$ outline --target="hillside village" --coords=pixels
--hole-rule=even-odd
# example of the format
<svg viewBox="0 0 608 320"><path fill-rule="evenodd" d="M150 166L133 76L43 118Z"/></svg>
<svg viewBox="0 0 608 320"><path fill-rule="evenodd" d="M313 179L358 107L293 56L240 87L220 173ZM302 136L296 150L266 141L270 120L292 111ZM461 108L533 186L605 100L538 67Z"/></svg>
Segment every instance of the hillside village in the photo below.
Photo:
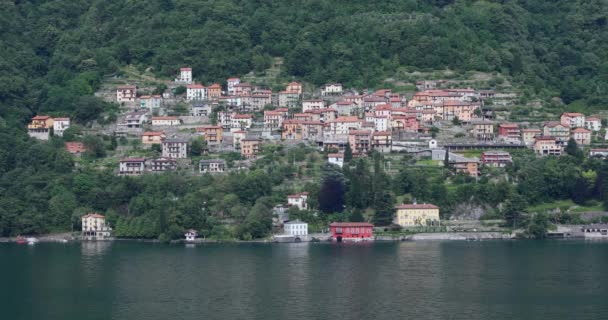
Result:
<svg viewBox="0 0 608 320"><path fill-rule="evenodd" d="M552 121L532 122L517 122L497 117L492 107L496 105L509 106L516 97L516 93L474 88L453 88L445 80L416 81L416 92L410 95L394 92L390 89L366 90L345 88L339 83L329 83L319 88L309 88L297 81L286 83L283 90L277 92L233 78L227 79L225 86L218 83L207 85L196 83L192 68L185 67L180 69L174 80L164 82L162 86L151 87L135 82L118 82L99 95L109 102L121 105L115 122L86 129L89 133L105 134L131 142L123 145L113 166L117 176L132 176L177 170L190 175L209 174L213 175L248 169L254 161L264 157L262 151L267 147L280 146L288 149L303 145L326 156L325 161L341 168L352 158L365 158L373 152L384 154L406 154L418 159L428 159L433 166L448 166L452 172L479 179L483 174L482 167L505 168L512 163L511 151L531 148L538 157L562 155L568 143L573 141L591 157L607 157L605 118L568 111ZM439 207L417 203L395 206L394 223L403 227L433 225L439 222ZM70 126L70 119L36 115L28 126L29 136L46 141L53 135L62 136ZM278 226L290 220L284 209L291 207L306 210L308 193L300 192L289 196L274 208ZM65 143L66 151L78 157L87 151L83 142L69 141ZM420 209L437 209L432 214ZM406 209L416 209L407 214L400 213Z"/></svg>

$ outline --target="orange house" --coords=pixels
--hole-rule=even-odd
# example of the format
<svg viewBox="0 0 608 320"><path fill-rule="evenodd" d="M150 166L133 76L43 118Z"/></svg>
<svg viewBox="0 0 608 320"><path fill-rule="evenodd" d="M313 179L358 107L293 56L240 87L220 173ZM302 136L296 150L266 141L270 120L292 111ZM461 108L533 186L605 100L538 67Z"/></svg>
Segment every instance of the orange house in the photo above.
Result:
<svg viewBox="0 0 608 320"><path fill-rule="evenodd" d="M222 89L220 84L215 83L207 87L208 93L208 97L211 98L218 98L220 97L222 93Z"/></svg>
<svg viewBox="0 0 608 320"><path fill-rule="evenodd" d="M255 159L259 153L260 151L261 139L257 138L244 138L246 139L241 139L241 156L242 156L249 159Z"/></svg>
<svg viewBox="0 0 608 320"><path fill-rule="evenodd" d="M32 118L31 122L28 126L28 129L49 129L53 127L53 125L54 119L49 116L36 116Z"/></svg>
<svg viewBox="0 0 608 320"><path fill-rule="evenodd" d="M281 136L282 140L301 140L302 138L302 126L301 121L295 120L285 120L282 124L282 129Z"/></svg>
<svg viewBox="0 0 608 320"><path fill-rule="evenodd" d="M218 144L222 142L223 127L219 126L213 126L209 125L207 126L200 127L195 130L199 133L205 134L204 135L205 139L208 144Z"/></svg>
<svg viewBox="0 0 608 320"><path fill-rule="evenodd" d="M142 144L161 144L163 139L165 138L165 134L162 132L144 132L142 136Z"/></svg>

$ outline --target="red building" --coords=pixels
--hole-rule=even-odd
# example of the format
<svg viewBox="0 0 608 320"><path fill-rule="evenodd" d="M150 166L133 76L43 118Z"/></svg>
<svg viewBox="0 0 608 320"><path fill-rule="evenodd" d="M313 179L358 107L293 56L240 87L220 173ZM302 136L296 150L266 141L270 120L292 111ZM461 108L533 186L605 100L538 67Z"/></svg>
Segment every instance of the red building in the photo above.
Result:
<svg viewBox="0 0 608 320"><path fill-rule="evenodd" d="M345 240L373 240L373 226L371 223L357 222L335 222L330 224L330 229L333 239L339 242Z"/></svg>

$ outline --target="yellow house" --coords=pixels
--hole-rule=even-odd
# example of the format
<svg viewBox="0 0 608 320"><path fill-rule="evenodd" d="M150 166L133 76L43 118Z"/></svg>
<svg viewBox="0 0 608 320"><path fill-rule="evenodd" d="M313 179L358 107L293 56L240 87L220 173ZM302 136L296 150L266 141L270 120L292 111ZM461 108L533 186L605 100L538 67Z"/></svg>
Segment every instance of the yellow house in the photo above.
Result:
<svg viewBox="0 0 608 320"><path fill-rule="evenodd" d="M404 227L413 226L421 226L438 223L440 221L439 214L439 207L431 204L417 204L402 204L396 207L396 216L395 220L396 224Z"/></svg>

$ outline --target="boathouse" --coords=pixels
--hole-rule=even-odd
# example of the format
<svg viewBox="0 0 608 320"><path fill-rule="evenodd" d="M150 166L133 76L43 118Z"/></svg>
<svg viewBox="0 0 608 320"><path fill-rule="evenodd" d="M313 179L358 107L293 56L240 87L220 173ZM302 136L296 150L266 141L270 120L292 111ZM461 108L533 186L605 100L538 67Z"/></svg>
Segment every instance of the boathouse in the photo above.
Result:
<svg viewBox="0 0 608 320"><path fill-rule="evenodd" d="M359 222L335 222L330 224L330 230L332 237L332 239L339 242L344 241L354 241L369 240L373 240L373 226L371 223Z"/></svg>

